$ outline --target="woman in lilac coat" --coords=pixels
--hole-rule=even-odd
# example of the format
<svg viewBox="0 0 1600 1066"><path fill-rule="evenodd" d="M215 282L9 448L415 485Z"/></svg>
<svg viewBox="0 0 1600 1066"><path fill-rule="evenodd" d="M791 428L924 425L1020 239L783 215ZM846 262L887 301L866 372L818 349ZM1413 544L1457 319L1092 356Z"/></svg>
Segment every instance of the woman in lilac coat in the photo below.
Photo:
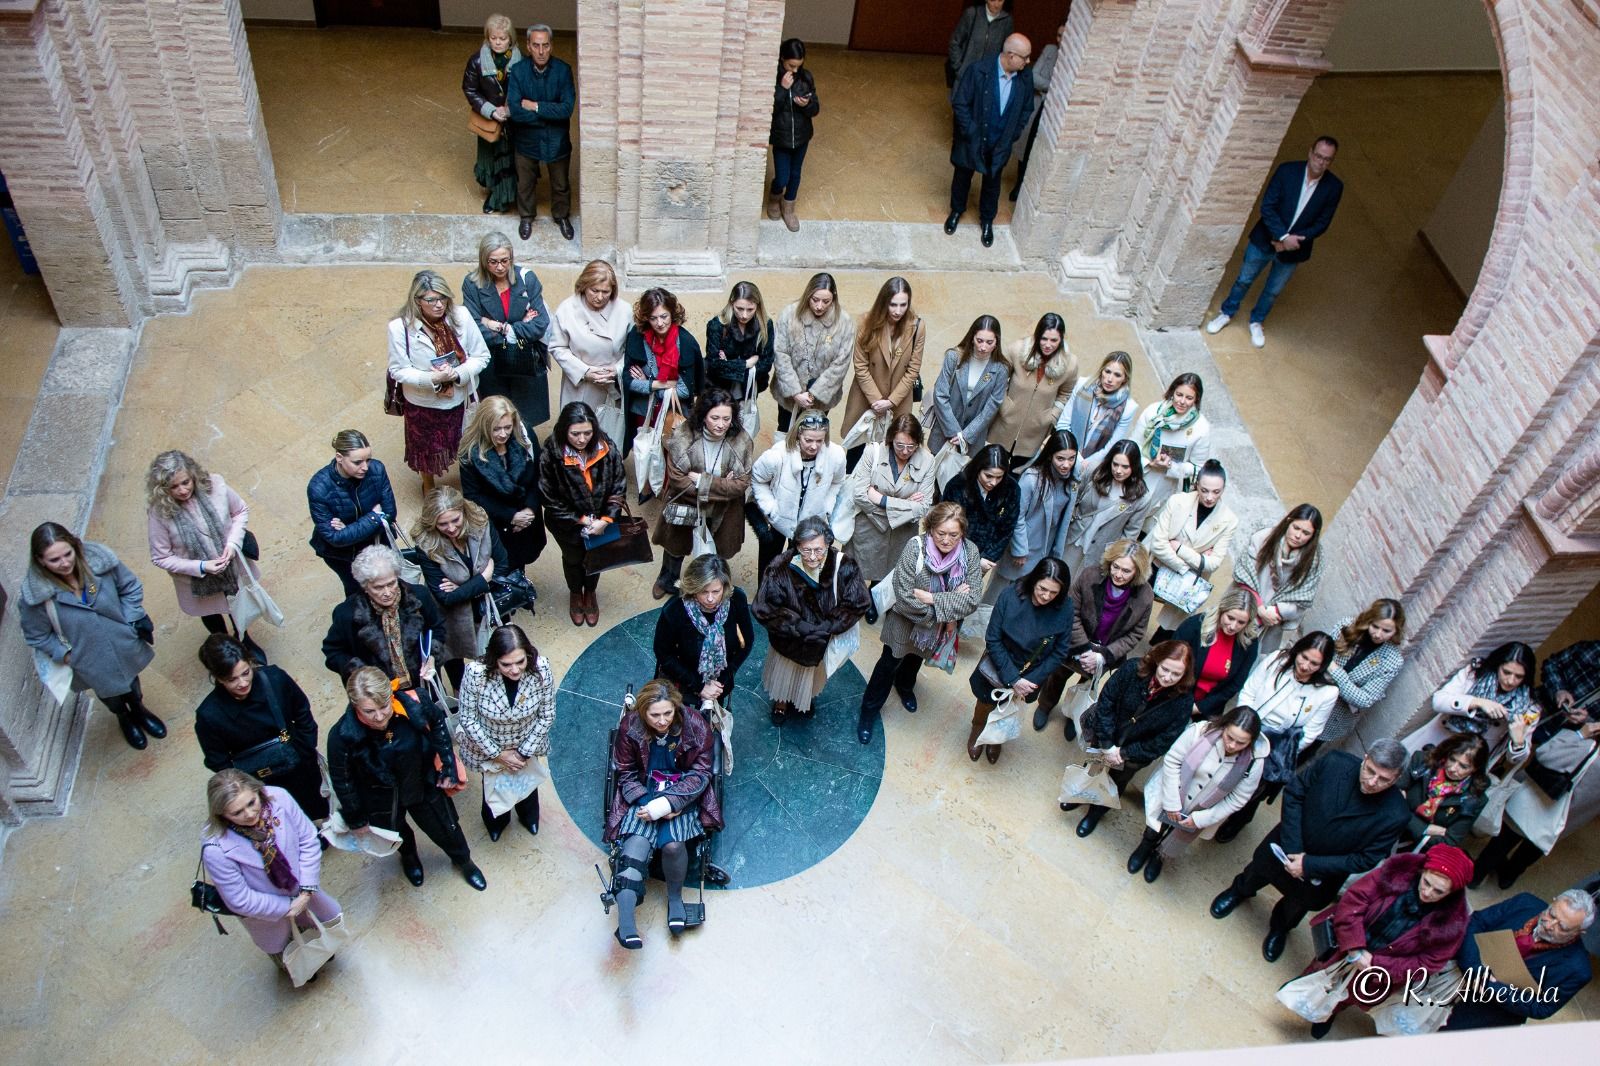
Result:
<svg viewBox="0 0 1600 1066"><path fill-rule="evenodd" d="M201 860L222 899L239 919L257 946L277 960L291 938L290 920L298 920L303 929L312 926L307 911L325 924L341 916L340 903L319 888L321 848L316 829L288 793L231 767L214 774L206 787L210 819L202 837Z"/></svg>

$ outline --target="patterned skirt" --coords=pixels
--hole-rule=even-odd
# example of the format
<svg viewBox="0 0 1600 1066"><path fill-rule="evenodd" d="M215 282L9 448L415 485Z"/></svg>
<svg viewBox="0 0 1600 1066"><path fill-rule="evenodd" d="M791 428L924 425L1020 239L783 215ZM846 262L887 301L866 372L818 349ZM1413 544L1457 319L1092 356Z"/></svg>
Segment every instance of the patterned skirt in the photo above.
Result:
<svg viewBox="0 0 1600 1066"><path fill-rule="evenodd" d="M503 212L514 206L517 192L514 152L508 129L493 145L475 137L477 148L474 176L478 184L486 189L485 208L491 212Z"/></svg>
<svg viewBox="0 0 1600 1066"><path fill-rule="evenodd" d="M404 460L407 466L420 474L436 476L446 473L457 457L461 441L463 412L461 404L444 410L413 405L407 407L404 422L405 449Z"/></svg>
<svg viewBox="0 0 1600 1066"><path fill-rule="evenodd" d="M671 818L654 822L645 821L638 816L637 806L630 806L619 825L617 839L620 840L630 835L640 835L651 841L653 845L658 848L672 842L685 843L705 834L698 815L698 803L686 808Z"/></svg>
<svg viewBox="0 0 1600 1066"><path fill-rule="evenodd" d="M799 713L807 712L818 694L825 688L828 678L821 664L805 667L768 648L762 675L762 685L771 701L793 704Z"/></svg>

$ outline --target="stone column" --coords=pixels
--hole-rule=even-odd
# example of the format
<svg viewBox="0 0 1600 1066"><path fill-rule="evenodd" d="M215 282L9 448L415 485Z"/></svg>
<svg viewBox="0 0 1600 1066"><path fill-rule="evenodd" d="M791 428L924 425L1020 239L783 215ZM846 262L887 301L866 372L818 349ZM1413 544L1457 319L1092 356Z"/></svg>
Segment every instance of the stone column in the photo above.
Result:
<svg viewBox="0 0 1600 1066"><path fill-rule="evenodd" d="M618 251L628 287L658 283L682 289L721 287L728 265L753 263L771 109L771 85L783 19L783 0L597 0L579 5L579 85L582 150L583 224L586 255Z"/></svg>

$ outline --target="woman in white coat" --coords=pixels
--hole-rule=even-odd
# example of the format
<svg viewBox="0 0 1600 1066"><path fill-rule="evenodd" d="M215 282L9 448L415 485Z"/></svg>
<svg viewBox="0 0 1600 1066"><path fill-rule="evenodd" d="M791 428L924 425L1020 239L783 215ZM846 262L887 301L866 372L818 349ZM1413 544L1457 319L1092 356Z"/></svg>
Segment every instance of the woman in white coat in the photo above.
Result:
<svg viewBox="0 0 1600 1066"><path fill-rule="evenodd" d="M1196 478L1211 454L1211 424L1201 412L1204 385L1198 375L1186 372L1177 376L1170 384L1162 399L1146 407L1137 420L1131 438L1141 446L1152 498L1151 508L1147 515L1147 526L1155 521L1167 499L1181 490L1188 479Z"/></svg>
<svg viewBox="0 0 1600 1066"><path fill-rule="evenodd" d="M751 492L758 514L750 514L758 542L759 573L764 575L769 564L784 550L801 518L817 515L829 520L831 528L840 529L842 514L836 515L834 510L842 505L853 508L853 499L844 491L847 475L844 449L829 440L829 418L820 411L806 410L794 420L785 437L757 458L751 470Z"/></svg>
<svg viewBox="0 0 1600 1066"><path fill-rule="evenodd" d="M619 382L624 366L623 348L632 320L631 308L620 296L616 275L610 264L601 259L589 262L575 281L573 295L563 300L553 313L545 340L562 376L560 407L577 400L587 403L598 412L610 408L617 412L612 428L620 433L622 402Z"/></svg>
<svg viewBox="0 0 1600 1066"><path fill-rule="evenodd" d="M1236 705L1252 707L1261 718L1263 733L1275 749L1286 749L1278 752L1258 789L1248 802L1224 822L1216 837L1219 843L1232 840L1253 818L1261 803L1280 794L1295 772L1297 765L1321 734L1340 692L1326 672L1335 655L1335 641L1328 634L1315 630L1302 637L1291 647L1260 659L1241 689Z"/></svg>
<svg viewBox="0 0 1600 1066"><path fill-rule="evenodd" d="M1066 546L1062 557L1074 574L1086 563L1100 560L1110 544L1123 539L1137 540L1142 529L1148 492L1138 448L1131 440L1119 440L1112 446L1097 467L1082 466L1094 471L1079 491L1068 530Z"/></svg>
<svg viewBox="0 0 1600 1066"><path fill-rule="evenodd" d="M414 276L406 302L388 325L388 374L392 383L399 384L404 403L405 463L421 475L424 494L434 488L434 478L446 472L458 456L468 402L475 398L478 379L489 363L489 353L476 322L465 307L456 305L446 281L435 271L423 270Z"/></svg>
<svg viewBox="0 0 1600 1066"><path fill-rule="evenodd" d="M1439 743L1454 734L1471 733L1483 736L1491 751L1491 766L1504 754L1511 763L1520 763L1531 752L1526 738L1540 719L1541 709L1532 692L1537 659L1532 648L1523 642L1508 642L1495 648L1485 659L1474 659L1455 673L1431 698L1434 717L1402 739L1408 751L1414 752ZM1520 725L1514 734L1511 728L1520 718Z"/></svg>
<svg viewBox="0 0 1600 1066"><path fill-rule="evenodd" d="M1263 734L1260 718L1252 708L1242 704L1217 717L1192 723L1178 738L1165 755L1156 779L1144 788L1146 828L1126 867L1131 875L1143 869L1145 882L1153 883L1161 874L1166 855L1196 840L1214 839L1219 826L1248 802L1259 786L1271 745Z"/></svg>
<svg viewBox="0 0 1600 1066"><path fill-rule="evenodd" d="M1179 605L1160 597L1163 588L1176 597L1181 596L1179 589L1189 589L1191 580L1211 581L1223 562L1238 525L1238 518L1222 500L1226 483L1226 472L1217 460L1207 460L1199 472L1196 491L1171 495L1163 506L1146 543L1159 569L1155 577L1158 605L1153 621L1157 629L1175 629L1187 615L1200 610L1206 600L1197 604Z"/></svg>
<svg viewBox="0 0 1600 1066"><path fill-rule="evenodd" d="M963 453L973 455L987 443L989 430L1006 395L1010 370L1000 349L1001 328L997 319L989 315L979 315L973 322L964 338L956 347L947 351L935 384L932 403L924 405L924 419L928 424L929 450L936 453L948 441L955 441Z"/></svg>

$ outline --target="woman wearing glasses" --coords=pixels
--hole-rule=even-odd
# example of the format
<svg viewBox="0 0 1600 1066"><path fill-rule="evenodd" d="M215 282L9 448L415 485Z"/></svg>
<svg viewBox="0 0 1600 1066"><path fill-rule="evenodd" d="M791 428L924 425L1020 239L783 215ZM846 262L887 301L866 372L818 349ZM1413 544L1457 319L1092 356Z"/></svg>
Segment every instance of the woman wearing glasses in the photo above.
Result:
<svg viewBox="0 0 1600 1066"><path fill-rule="evenodd" d="M465 408L489 362L489 353L470 311L455 304L453 293L438 273L425 269L414 276L406 302L388 325L388 375L404 395L405 463L421 475L424 494L434 489L434 478L448 471L460 448Z"/></svg>

